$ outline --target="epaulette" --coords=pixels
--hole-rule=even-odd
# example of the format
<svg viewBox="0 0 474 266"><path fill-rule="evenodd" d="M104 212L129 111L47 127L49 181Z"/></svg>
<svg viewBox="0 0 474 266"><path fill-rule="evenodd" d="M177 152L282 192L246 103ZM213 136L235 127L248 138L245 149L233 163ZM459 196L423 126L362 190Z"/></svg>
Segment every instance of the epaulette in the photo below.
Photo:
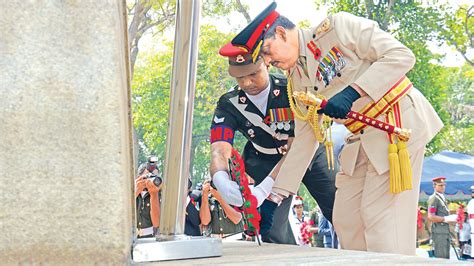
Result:
<svg viewBox="0 0 474 266"><path fill-rule="evenodd" d="M286 87L287 85L287 79L285 75L278 73L271 73L270 76L273 81L274 81L274 85L281 87Z"/></svg>
<svg viewBox="0 0 474 266"><path fill-rule="evenodd" d="M313 40L317 40L323 36L328 32L333 29L334 25L332 16L329 16L326 18L315 28L312 36Z"/></svg>

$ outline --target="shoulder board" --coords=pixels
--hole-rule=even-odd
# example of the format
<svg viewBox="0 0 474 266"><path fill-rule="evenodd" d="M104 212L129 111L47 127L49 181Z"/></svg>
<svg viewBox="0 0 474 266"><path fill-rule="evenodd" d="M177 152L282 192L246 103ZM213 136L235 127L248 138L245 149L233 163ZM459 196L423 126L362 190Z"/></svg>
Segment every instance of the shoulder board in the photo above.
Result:
<svg viewBox="0 0 474 266"><path fill-rule="evenodd" d="M334 26L334 21L332 15L326 17L318 26L314 28L313 33L313 39L316 40L320 39L323 36L328 32L332 30Z"/></svg>
<svg viewBox="0 0 474 266"><path fill-rule="evenodd" d="M270 76L273 81L275 81L272 83L276 86L282 87L286 87L287 85L287 79L285 75L277 73L271 73Z"/></svg>
<svg viewBox="0 0 474 266"><path fill-rule="evenodd" d="M226 93L222 94L220 98L219 97L219 101L225 101L239 94L240 90L239 86L237 85L229 89Z"/></svg>
<svg viewBox="0 0 474 266"><path fill-rule="evenodd" d="M238 85L234 85L236 86L230 88L227 92L238 91L239 90L239 86Z"/></svg>

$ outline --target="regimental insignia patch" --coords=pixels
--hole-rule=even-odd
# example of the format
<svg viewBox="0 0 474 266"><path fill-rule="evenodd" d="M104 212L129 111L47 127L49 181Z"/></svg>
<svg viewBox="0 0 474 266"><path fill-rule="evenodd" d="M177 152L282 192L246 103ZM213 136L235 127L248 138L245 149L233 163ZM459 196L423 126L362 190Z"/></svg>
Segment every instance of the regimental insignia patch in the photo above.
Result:
<svg viewBox="0 0 474 266"><path fill-rule="evenodd" d="M319 80L322 80L325 84L327 87L335 76L340 76L340 71L346 66L346 62L341 51L337 47L333 47L325 56L320 62L317 73L316 74Z"/></svg>
<svg viewBox="0 0 474 266"><path fill-rule="evenodd" d="M330 21L327 17L322 23L316 30L316 34L318 35L323 32L327 32L329 30L330 26Z"/></svg>

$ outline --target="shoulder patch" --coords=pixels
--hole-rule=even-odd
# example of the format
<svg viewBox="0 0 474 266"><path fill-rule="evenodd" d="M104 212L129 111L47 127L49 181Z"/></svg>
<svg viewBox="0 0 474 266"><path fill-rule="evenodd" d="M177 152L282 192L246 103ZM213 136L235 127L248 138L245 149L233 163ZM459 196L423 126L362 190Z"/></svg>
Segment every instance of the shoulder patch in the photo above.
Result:
<svg viewBox="0 0 474 266"><path fill-rule="evenodd" d="M323 36L332 29L334 25L332 16L329 16L323 20L315 29L313 33L313 39L316 40L317 40Z"/></svg>

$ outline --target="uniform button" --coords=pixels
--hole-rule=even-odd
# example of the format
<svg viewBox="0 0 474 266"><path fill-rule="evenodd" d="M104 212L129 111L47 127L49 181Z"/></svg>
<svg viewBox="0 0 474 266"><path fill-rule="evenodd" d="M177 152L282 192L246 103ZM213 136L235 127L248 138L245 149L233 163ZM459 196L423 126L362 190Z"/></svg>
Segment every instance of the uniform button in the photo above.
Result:
<svg viewBox="0 0 474 266"><path fill-rule="evenodd" d="M220 220L222 220L221 216L219 219Z"/></svg>
<svg viewBox="0 0 474 266"><path fill-rule="evenodd" d="M141 222L139 222L139 225L141 225Z"/></svg>
<svg viewBox="0 0 474 266"><path fill-rule="evenodd" d="M313 40L316 36L316 34L313 34L312 36Z"/></svg>
<svg viewBox="0 0 474 266"><path fill-rule="evenodd" d="M150 206L149 202L148 204L147 202L147 207Z"/></svg>
<svg viewBox="0 0 474 266"><path fill-rule="evenodd" d="M315 91L318 91L318 87L316 85L314 88Z"/></svg>
<svg viewBox="0 0 474 266"><path fill-rule="evenodd" d="M220 228L220 231L223 231L223 228Z"/></svg>
<svg viewBox="0 0 474 266"><path fill-rule="evenodd" d="M342 75L339 71L336 75L339 77L343 76Z"/></svg>
<svg viewBox="0 0 474 266"><path fill-rule="evenodd" d="M362 130L361 129L360 134L364 134L364 130Z"/></svg>
<svg viewBox="0 0 474 266"><path fill-rule="evenodd" d="M277 79L275 79L275 83L278 84L279 82L279 80Z"/></svg>

